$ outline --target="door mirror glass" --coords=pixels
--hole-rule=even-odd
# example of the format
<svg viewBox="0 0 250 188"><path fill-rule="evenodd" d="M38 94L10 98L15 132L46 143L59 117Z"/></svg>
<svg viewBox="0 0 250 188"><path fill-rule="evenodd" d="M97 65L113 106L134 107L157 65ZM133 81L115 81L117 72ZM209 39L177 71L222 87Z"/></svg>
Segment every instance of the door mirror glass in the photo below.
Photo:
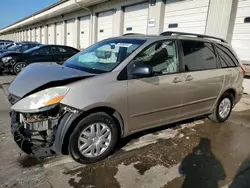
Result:
<svg viewBox="0 0 250 188"><path fill-rule="evenodd" d="M136 67L133 69L131 74L136 77L139 78L150 77L154 75L153 72L153 70L151 66L143 65L145 66Z"/></svg>

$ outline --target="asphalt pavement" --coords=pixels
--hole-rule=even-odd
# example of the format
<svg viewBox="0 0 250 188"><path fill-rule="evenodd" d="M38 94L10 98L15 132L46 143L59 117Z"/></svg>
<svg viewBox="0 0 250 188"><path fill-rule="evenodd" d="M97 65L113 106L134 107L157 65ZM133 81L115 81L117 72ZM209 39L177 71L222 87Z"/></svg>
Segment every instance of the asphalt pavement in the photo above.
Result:
<svg viewBox="0 0 250 188"><path fill-rule="evenodd" d="M14 77L5 76L0 78L0 187L18 187L27 188L31 187L52 188L70 187L97 188L168 188L207 188L228 187L231 183L233 188L242 188L245 182L250 187L249 181L250 153L249 145L250 141L250 96L245 95L241 101L234 109L230 119L226 122L221 124L215 123L207 119L192 120L176 124L168 125L155 129L136 134L120 141L116 152L108 158L98 163L86 165L82 165L75 162L68 156L59 156L43 159L39 159L28 156L19 150L13 140L10 131L10 123L9 112L10 106L6 98L8 84Z"/></svg>

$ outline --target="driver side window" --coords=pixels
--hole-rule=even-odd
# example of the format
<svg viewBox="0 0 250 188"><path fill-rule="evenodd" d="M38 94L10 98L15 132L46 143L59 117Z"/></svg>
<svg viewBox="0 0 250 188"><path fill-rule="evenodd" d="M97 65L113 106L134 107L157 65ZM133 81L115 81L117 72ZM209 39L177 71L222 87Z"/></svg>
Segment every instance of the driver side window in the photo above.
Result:
<svg viewBox="0 0 250 188"><path fill-rule="evenodd" d="M130 72L136 67L145 65L150 66L151 66L156 76L161 75L180 72L179 71L179 62L177 53L176 42L172 40L170 41L159 41L151 45L144 50L135 57L135 58L129 66L129 72Z"/></svg>
<svg viewBox="0 0 250 188"><path fill-rule="evenodd" d="M51 53L51 48L49 47L43 47L45 48L41 48L33 52L32 55L39 55L43 56L46 55L50 55Z"/></svg>

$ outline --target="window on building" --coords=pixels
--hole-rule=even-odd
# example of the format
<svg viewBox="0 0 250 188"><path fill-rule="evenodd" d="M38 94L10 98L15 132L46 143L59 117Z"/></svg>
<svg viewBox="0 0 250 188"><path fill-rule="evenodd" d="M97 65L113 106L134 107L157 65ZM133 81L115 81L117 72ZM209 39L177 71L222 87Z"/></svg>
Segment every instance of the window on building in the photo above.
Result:
<svg viewBox="0 0 250 188"><path fill-rule="evenodd" d="M206 70L213 69L217 68L217 65L216 56L212 46L210 43L206 43L199 41L192 41L186 40L188 41L182 41L183 50L184 54L184 57L185 71L193 71Z"/></svg>
<svg viewBox="0 0 250 188"><path fill-rule="evenodd" d="M250 23L250 17L246 17L244 20L244 23Z"/></svg>

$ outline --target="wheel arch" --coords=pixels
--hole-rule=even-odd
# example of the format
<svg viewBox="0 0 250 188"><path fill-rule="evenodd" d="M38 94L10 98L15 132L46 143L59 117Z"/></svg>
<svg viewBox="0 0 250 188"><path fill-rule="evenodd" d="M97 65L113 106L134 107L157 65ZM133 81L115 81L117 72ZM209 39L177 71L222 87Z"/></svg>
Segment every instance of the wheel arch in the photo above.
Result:
<svg viewBox="0 0 250 188"><path fill-rule="evenodd" d="M67 128L62 130L61 134L62 134L61 138L62 138L60 146L60 148L58 148L62 154L67 155L68 153L68 147L70 136L76 127L79 122L85 117L93 113L100 112L104 112L114 118L114 119L117 123L119 127L118 129L119 133L119 137L123 137L124 133L124 123L123 119L121 115L118 111L111 107L105 106L102 106L98 107L92 108L86 111L84 111L75 117L74 118L68 125L64 125L68 127Z"/></svg>

